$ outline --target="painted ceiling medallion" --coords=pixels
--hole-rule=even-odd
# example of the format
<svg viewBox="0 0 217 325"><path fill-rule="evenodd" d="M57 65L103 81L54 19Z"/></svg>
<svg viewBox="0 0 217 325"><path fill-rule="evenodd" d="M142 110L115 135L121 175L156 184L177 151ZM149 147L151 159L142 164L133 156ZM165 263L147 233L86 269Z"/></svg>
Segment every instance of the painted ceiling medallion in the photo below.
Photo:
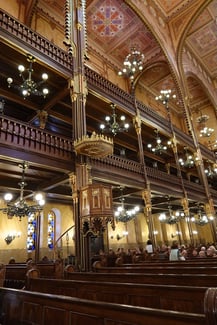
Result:
<svg viewBox="0 0 217 325"><path fill-rule="evenodd" d="M111 36L115 36L123 27L123 14L113 5L109 4L109 6L107 2L102 3L98 9L97 9L92 17L92 28L95 32L99 33L100 36L106 36L110 37Z"/></svg>

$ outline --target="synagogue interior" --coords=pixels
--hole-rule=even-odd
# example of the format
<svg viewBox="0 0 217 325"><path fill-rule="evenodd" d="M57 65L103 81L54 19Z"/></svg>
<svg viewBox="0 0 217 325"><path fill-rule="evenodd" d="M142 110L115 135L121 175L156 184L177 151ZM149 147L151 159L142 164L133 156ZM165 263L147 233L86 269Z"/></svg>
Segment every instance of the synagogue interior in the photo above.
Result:
<svg viewBox="0 0 217 325"><path fill-rule="evenodd" d="M73 262L79 270L90 271L95 256L102 252L145 248L149 239L155 249L164 244L170 246L175 239L179 245L196 246L217 243L217 12L217 0L146 0L142 1L100 0L75 1L63 0L0 0L0 179L0 261L7 264L12 256L19 264L31 258L38 262L45 256L50 260L62 259Z"/></svg>

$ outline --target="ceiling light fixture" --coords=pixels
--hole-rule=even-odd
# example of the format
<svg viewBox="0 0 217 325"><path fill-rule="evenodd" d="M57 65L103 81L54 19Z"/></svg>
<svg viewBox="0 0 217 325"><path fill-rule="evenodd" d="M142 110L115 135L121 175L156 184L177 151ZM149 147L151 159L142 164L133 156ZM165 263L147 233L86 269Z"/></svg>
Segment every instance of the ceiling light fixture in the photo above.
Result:
<svg viewBox="0 0 217 325"><path fill-rule="evenodd" d="M45 97L48 95L49 91L47 88L43 88L41 87L44 82L48 79L48 77L47 73L43 73L42 76L42 80L38 82L36 82L32 79L33 69L33 64L36 60L31 54L27 54L27 62L29 62L29 68L27 69L22 65L17 66L20 73L19 75L22 79L23 83L21 85L17 86L16 85L13 87L20 89L24 99L29 96L32 95L41 96ZM7 78L8 85L9 89L13 84L13 80L10 76L9 78ZM27 78L24 77L24 72L26 69L28 73Z"/></svg>
<svg viewBox="0 0 217 325"><path fill-rule="evenodd" d="M184 211L179 210L175 211L172 210L172 206L170 204L168 207L168 213L164 212L162 212L159 216L159 218L160 222L170 224L170 225L178 223L181 219L184 219L185 215Z"/></svg>
<svg viewBox="0 0 217 325"><path fill-rule="evenodd" d="M144 54L143 54L135 48L137 47L133 47L132 46L131 51L126 57L123 63L124 66L123 69L118 72L119 77L120 76L124 75L130 79L130 80L134 80L135 74L143 70L144 62Z"/></svg>
<svg viewBox="0 0 217 325"><path fill-rule="evenodd" d="M19 164L19 167L22 168L22 175L21 180L18 184L20 187L20 195L18 200L14 202L11 203L13 197L11 193L6 193L4 197L5 202L7 203L7 207L3 208L0 209L3 213L7 214L8 218L17 217L21 220L22 217L29 216L30 214L34 214L43 210L43 206L45 202L42 193L36 193L34 197L36 204L32 205L28 205L24 199L24 189L27 184L25 181L25 171L26 171L28 167L28 163L24 161L22 164Z"/></svg>
<svg viewBox="0 0 217 325"><path fill-rule="evenodd" d="M200 137L210 137L214 131L214 129L206 126L206 123L209 118L209 116L204 114L203 116L201 112L201 114L197 119L198 120L196 120L199 125Z"/></svg>
<svg viewBox="0 0 217 325"><path fill-rule="evenodd" d="M105 119L105 124L102 123L100 126L101 132L104 133L110 133L114 136L121 132L127 132L129 128L129 123L126 123L126 117L123 115L120 116L119 121L116 113L116 105L112 103L111 102L112 115L110 116L106 116Z"/></svg>
<svg viewBox="0 0 217 325"><path fill-rule="evenodd" d="M190 168L194 167L195 163L193 156L190 152L189 152L187 147L184 147L185 155L185 157L181 158L179 158L179 162L181 166L188 168Z"/></svg>
<svg viewBox="0 0 217 325"><path fill-rule="evenodd" d="M213 140L215 141L209 141L208 144L209 149L215 153L217 152L217 140Z"/></svg>
<svg viewBox="0 0 217 325"><path fill-rule="evenodd" d="M162 90L160 91L160 95L155 97L155 98L158 102L159 99L163 104L163 105L167 105L171 97L174 99L176 98L176 96L174 93L172 96L172 90L170 89L166 90Z"/></svg>
<svg viewBox="0 0 217 325"><path fill-rule="evenodd" d="M121 204L116 210L114 214L117 221L118 222L123 222L125 223L133 219L138 212L139 210L139 206L136 206L132 209L126 209L124 204L125 200L124 196L123 195L123 189L121 186L120 191L121 189L121 195L120 200Z"/></svg>
<svg viewBox="0 0 217 325"><path fill-rule="evenodd" d="M199 205L198 204L197 212L195 214L191 214L190 221L200 226L203 226L213 221L214 219L215 218L211 215L208 217L204 210L204 207Z"/></svg>
<svg viewBox="0 0 217 325"><path fill-rule="evenodd" d="M157 129L154 130L154 131L156 134L156 144L154 145L150 143L147 145L148 149L154 153L155 154L160 155L166 152L167 150L167 146L162 144L162 140L159 135L159 133ZM171 143L169 140L167 144L170 145Z"/></svg>
<svg viewBox="0 0 217 325"><path fill-rule="evenodd" d="M209 178L213 178L217 176L217 164L215 163L211 165L208 161L208 165L205 167L204 171L207 177Z"/></svg>

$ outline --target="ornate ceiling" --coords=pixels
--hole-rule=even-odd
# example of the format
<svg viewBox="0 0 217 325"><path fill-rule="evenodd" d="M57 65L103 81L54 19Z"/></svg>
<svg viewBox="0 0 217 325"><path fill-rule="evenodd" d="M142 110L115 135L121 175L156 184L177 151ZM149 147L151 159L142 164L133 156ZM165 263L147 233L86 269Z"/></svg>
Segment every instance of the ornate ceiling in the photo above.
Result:
<svg viewBox="0 0 217 325"><path fill-rule="evenodd" d="M90 57L90 66L91 64L91 54L95 53L103 57L107 64L111 64L116 72L122 67L123 60L129 52L132 46L136 46L145 56L145 64L146 68L139 82L149 94L157 95L160 89L169 87L173 89L176 89L174 79L171 75L171 68L168 64L167 53L163 52L164 44L167 41L167 46L175 49L175 56L180 55L179 43L181 46L181 54L184 48L190 58L191 64L195 65L201 72L203 77L216 86L217 80L217 0L210 1L196 0L175 0L171 1L165 0L157 0L133 1L111 0L87 0L87 39ZM198 109L198 103L203 110L210 104L209 97L206 91L202 91L202 87L195 77L190 77L186 76L192 110ZM54 1L39 0L36 7L47 15L47 19L52 19L63 28L64 24L63 18L64 14L64 0ZM105 74L104 67L99 65L95 64L94 68L101 74ZM185 56L182 56L182 64L185 64ZM160 26L162 36L158 31ZM182 26L186 26L186 30L183 30ZM172 46L168 36L172 39ZM181 110L178 104L176 109Z"/></svg>

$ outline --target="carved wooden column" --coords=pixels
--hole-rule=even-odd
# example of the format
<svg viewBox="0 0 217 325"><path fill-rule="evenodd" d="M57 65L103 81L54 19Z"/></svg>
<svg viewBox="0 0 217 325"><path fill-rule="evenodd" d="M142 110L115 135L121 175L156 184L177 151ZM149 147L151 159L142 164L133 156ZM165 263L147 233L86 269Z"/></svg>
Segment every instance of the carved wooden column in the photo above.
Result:
<svg viewBox="0 0 217 325"><path fill-rule="evenodd" d="M73 140L81 138L86 134L86 117L85 106L87 90L84 69L84 63L86 55L85 34L85 9L86 1L70 0L65 0L65 38L64 42L68 47L68 51L73 61L73 67L72 76L69 82L69 86L72 105L72 120ZM73 202L73 210L75 221L75 248L77 264L82 269L84 251L82 248L82 241L80 229L80 223L79 216L80 218L79 203L79 191L82 186L88 185L87 168L85 164L85 157L78 155L77 158L78 163L76 165L75 171L74 175L70 175L70 180L73 192L72 196Z"/></svg>
<svg viewBox="0 0 217 325"><path fill-rule="evenodd" d="M161 95L156 98L157 100L161 100L163 104L166 108L171 132L172 136L172 139L171 144L176 164L177 170L177 175L179 178L183 194L183 199L182 197L181 202L184 212L185 216L185 220L187 224L189 233L189 236L191 244L193 244L193 236L191 227L190 223L190 219L189 204L188 199L187 192L185 188L183 179L180 166L179 161L177 146L176 134L175 133L171 117L171 112L169 106L169 102L171 94L171 90L163 90L165 91L161 91ZM179 240L181 240L180 235L179 236ZM171 97L175 98L175 95Z"/></svg>
<svg viewBox="0 0 217 325"><path fill-rule="evenodd" d="M86 44L86 1L84 0L66 0L65 5L65 43L68 47L68 50L73 59L73 66L72 77L69 81L69 85L72 104L72 118L74 147L76 154L76 163L75 174L72 179L74 189L73 194L73 200L75 220L76 225L75 229L76 237L76 253L79 264L82 270L90 270L90 255L92 235L97 231L97 236L104 228L106 223L113 218L112 199L112 194L108 198L105 193L110 193L111 188L108 189L99 187L94 189L91 178L91 172L87 162L87 156L102 157L113 153L113 141L103 135L97 135L94 131L90 137L87 135L86 124L86 102L87 88L85 76L84 64L87 57ZM108 212L105 208L109 206L109 218L106 218Z"/></svg>
<svg viewBox="0 0 217 325"><path fill-rule="evenodd" d="M208 182L207 177L205 173L205 170L199 143L192 121L192 118L189 101L188 97L186 96L185 114L189 132L192 137L196 151L195 156L195 161L198 172L200 178L201 184L203 184L205 191L207 200L207 204L205 206L206 213L208 217L210 216L214 216L215 214L214 204L213 201ZM216 231L215 231L213 240L216 241L217 237L216 236Z"/></svg>
<svg viewBox="0 0 217 325"><path fill-rule="evenodd" d="M79 195L77 185L77 179L75 174L73 173L72 172L69 176L69 179L72 191L73 210L73 214L75 226L75 255L76 259L75 263L77 268L80 269L81 267L81 259L82 261L81 250L80 231L79 212Z"/></svg>
<svg viewBox="0 0 217 325"><path fill-rule="evenodd" d="M153 247L156 248L156 238L154 235L154 228L152 212L151 195L150 183L148 179L145 161L144 158L144 153L142 141L141 130L141 120L139 111L136 103L135 94L134 95L135 105L136 111L136 115L133 122L136 130L138 140L139 152L139 157L141 165L143 169L143 173L145 185L145 188L142 195L143 195L143 199L145 203L145 207L144 212L146 216L149 232L149 238L152 242ZM132 92L134 92L134 88L132 85Z"/></svg>

